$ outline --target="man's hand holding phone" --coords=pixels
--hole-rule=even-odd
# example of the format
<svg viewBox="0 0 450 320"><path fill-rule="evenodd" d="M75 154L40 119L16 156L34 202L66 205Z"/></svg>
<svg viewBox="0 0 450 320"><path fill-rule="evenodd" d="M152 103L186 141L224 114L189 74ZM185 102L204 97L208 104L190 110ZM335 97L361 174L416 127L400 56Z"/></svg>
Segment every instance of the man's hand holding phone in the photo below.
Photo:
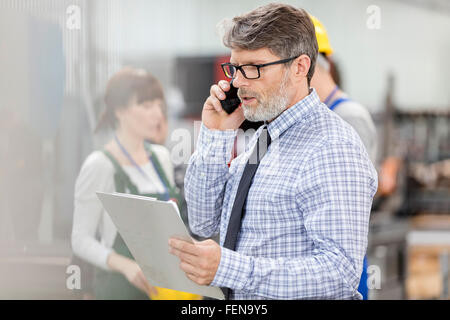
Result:
<svg viewBox="0 0 450 320"><path fill-rule="evenodd" d="M245 119L241 106L229 114L222 108L221 102L227 98L227 95L231 88L230 83L224 80L222 80L216 85L211 86L210 95L205 102L202 113L202 122L208 129L217 130L233 130L238 129ZM236 99L235 94L228 99Z"/></svg>

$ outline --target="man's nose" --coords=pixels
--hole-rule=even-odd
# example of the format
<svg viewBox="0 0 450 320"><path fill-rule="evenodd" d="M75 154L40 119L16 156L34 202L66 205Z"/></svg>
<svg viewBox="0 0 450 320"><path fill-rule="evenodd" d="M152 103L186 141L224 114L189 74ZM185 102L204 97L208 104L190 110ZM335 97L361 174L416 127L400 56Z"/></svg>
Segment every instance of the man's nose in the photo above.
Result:
<svg viewBox="0 0 450 320"><path fill-rule="evenodd" d="M233 86L237 88L248 85L247 80L243 75L241 70L237 70L233 79Z"/></svg>

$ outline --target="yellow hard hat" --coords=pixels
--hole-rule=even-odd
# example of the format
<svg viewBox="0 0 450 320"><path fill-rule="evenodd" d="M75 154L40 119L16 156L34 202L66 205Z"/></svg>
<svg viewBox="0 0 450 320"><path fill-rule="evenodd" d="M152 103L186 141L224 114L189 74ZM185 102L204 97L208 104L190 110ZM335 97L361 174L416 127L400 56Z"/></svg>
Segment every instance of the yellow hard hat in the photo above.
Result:
<svg viewBox="0 0 450 320"><path fill-rule="evenodd" d="M311 15L310 16L310 17L314 25L317 40L319 49L319 53L320 52L324 53L327 57L333 53L333 50L329 42L326 30L325 28L319 20L315 17Z"/></svg>

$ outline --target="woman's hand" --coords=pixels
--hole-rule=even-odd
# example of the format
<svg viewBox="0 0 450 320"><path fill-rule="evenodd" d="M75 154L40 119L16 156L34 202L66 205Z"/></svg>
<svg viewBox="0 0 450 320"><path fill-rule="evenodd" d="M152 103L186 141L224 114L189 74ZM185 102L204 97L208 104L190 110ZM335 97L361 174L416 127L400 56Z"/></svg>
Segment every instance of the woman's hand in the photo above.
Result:
<svg viewBox="0 0 450 320"><path fill-rule="evenodd" d="M138 264L134 261L130 260L128 265L124 268L123 273L129 282L139 289L143 291L148 294L153 287L149 284Z"/></svg>
<svg viewBox="0 0 450 320"><path fill-rule="evenodd" d="M157 289L150 285L138 264L133 260L115 253L111 253L108 258L108 264L111 269L119 272L123 274L132 285L141 290L147 294L157 294Z"/></svg>

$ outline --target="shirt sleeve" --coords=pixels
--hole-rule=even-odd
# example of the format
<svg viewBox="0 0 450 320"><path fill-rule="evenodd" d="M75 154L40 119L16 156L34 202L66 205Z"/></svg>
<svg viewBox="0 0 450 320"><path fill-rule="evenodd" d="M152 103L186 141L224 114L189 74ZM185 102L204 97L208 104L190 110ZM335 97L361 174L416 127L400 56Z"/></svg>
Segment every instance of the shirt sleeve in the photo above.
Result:
<svg viewBox="0 0 450 320"><path fill-rule="evenodd" d="M366 251L369 220L372 200L377 188L377 174L362 147L337 141L327 144L312 152L303 170L299 173L296 188L296 200L299 216L303 217L305 229L309 239L314 245L310 256L295 258L272 258L247 256L221 247L221 260L215 277L211 285L225 287L270 299L359 299L360 295L357 290L362 269L363 259Z"/></svg>
<svg viewBox="0 0 450 320"><path fill-rule="evenodd" d="M185 194L188 210L190 228L193 233L202 237L210 237L218 233L220 222L220 218L225 191L225 187L229 177L229 169L227 164L231 158L231 153L237 130L229 130L225 131L215 130L211 130L202 124L200 131L196 150L190 159L185 178Z"/></svg>
<svg viewBox="0 0 450 320"><path fill-rule="evenodd" d="M91 154L84 163L75 184L74 209L73 225L71 239L73 253L92 264L105 270L110 269L107 263L107 258L113 249L106 246L96 239L96 235L98 230L103 212L103 208L101 203L96 194L96 191L114 192L114 180L113 182L114 170L112 165L103 159L101 153L97 151Z"/></svg>

